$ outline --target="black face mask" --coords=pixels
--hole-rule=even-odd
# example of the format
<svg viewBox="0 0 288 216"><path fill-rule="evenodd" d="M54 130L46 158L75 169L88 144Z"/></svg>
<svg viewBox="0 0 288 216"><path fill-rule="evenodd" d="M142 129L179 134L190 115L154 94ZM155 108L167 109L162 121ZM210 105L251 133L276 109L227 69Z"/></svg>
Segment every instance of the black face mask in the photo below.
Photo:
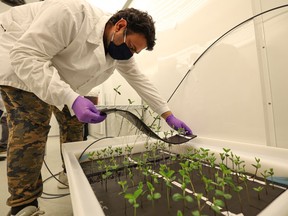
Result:
<svg viewBox="0 0 288 216"><path fill-rule="evenodd" d="M125 42L126 40L126 31L125 29L124 42L118 46L114 44L113 39L114 39L115 31L113 34L110 43L108 47L108 52L113 59L120 60L126 60L130 59L133 55L133 54L126 44Z"/></svg>

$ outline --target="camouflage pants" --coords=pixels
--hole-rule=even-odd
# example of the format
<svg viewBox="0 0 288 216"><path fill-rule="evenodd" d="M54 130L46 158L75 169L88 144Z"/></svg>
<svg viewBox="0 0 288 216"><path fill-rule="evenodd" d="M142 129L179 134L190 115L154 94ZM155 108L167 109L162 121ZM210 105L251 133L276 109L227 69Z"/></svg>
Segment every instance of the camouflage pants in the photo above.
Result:
<svg viewBox="0 0 288 216"><path fill-rule="evenodd" d="M72 118L67 107L60 111L56 107L49 105L38 98L35 94L11 87L5 86L1 86L1 93L7 112L7 119L9 131L7 158L8 189L11 196L7 199L7 205L12 206L17 206L29 203L41 196L43 188L41 173L41 169L44 158L45 148L50 127L49 123L52 113L53 112L59 124L60 134L60 143L79 141L83 139L83 123L80 123L75 116Z"/></svg>
<svg viewBox="0 0 288 216"><path fill-rule="evenodd" d="M4 147L7 146L8 136L8 131L7 120L6 116L2 116L1 119L0 123L2 127L2 130L0 142L0 146Z"/></svg>

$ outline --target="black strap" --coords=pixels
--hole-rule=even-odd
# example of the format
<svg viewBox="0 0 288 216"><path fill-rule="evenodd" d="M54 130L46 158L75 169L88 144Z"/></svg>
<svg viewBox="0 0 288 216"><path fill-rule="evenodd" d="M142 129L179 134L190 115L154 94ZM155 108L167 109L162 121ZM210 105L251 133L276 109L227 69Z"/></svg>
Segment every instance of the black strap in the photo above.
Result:
<svg viewBox="0 0 288 216"><path fill-rule="evenodd" d="M171 144L181 144L189 141L197 136L192 134L192 135L183 136L178 134L173 136L162 138L160 137L153 131L141 120L134 114L131 112L127 110L125 110L114 108L104 108L106 109L102 109L101 112L105 112L107 114L115 113L120 115L126 119L139 129L142 132L148 136L162 141Z"/></svg>

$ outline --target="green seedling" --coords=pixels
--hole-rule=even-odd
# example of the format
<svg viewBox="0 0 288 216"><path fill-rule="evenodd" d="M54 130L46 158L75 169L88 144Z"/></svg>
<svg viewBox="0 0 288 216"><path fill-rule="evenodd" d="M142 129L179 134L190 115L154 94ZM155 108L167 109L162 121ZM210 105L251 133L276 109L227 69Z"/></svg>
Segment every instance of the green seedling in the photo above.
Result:
<svg viewBox="0 0 288 216"><path fill-rule="evenodd" d="M112 89L115 91L114 104L115 105L116 105L116 101L117 95L121 95L121 91L120 93L119 88L122 86L120 85L119 85L115 88Z"/></svg>
<svg viewBox="0 0 288 216"><path fill-rule="evenodd" d="M96 154L95 152L97 159L101 159L102 158L102 154L101 151L96 151Z"/></svg>
<svg viewBox="0 0 288 216"><path fill-rule="evenodd" d="M95 155L95 151L90 152L88 154L88 158L91 162L91 171L94 172L93 169L94 171L94 165Z"/></svg>
<svg viewBox="0 0 288 216"><path fill-rule="evenodd" d="M237 182L239 182L239 172L240 172L242 171L241 166L244 162L243 160L240 160L240 156L235 155L235 157L232 161L233 165L234 163L233 167L235 167L234 170L236 174L237 178Z"/></svg>
<svg viewBox="0 0 288 216"><path fill-rule="evenodd" d="M270 168L268 172L271 178L272 183L272 187L274 190L274 185L273 180L274 172L273 168Z"/></svg>
<svg viewBox="0 0 288 216"><path fill-rule="evenodd" d="M218 199L217 200L214 196L213 198L213 205L211 206L212 210L218 214L221 214L221 210L223 206L224 208L224 202L222 200Z"/></svg>
<svg viewBox="0 0 288 216"><path fill-rule="evenodd" d="M235 186L234 185L233 190L238 193L237 194L240 204L241 210L243 213L243 209L242 200L240 194L240 193L243 189L243 187L241 186Z"/></svg>
<svg viewBox="0 0 288 216"><path fill-rule="evenodd" d="M219 176L218 171L215 175L217 185L223 190L220 190L216 189L215 191L215 195L218 196L222 197L224 198L224 202L227 209L228 210L227 200L232 198L232 195L228 193L225 192L225 187L227 184L229 185L233 184L231 182L231 177L229 176L231 172L224 164L220 164L220 166L222 173L222 178Z"/></svg>
<svg viewBox="0 0 288 216"><path fill-rule="evenodd" d="M224 191L216 189L215 192L215 196L219 196L224 198L224 202L227 209L228 210L227 200L230 200L232 197L232 195L224 192Z"/></svg>
<svg viewBox="0 0 288 216"><path fill-rule="evenodd" d="M213 183L214 183L211 179L207 178L204 176L202 176L202 181L204 182L205 186L205 192L207 196L209 192L213 190L214 190L214 186Z"/></svg>
<svg viewBox="0 0 288 216"><path fill-rule="evenodd" d="M267 179L270 175L268 172L268 170L264 170L264 172L259 174L263 175L262 176L264 180L265 184L265 189L267 195L268 193L268 180Z"/></svg>
<svg viewBox="0 0 288 216"><path fill-rule="evenodd" d="M151 170L151 166L145 165L143 168L142 173L144 177L144 184L146 182L150 174Z"/></svg>
<svg viewBox="0 0 288 216"><path fill-rule="evenodd" d="M107 192L108 191L108 187L107 186L109 177L112 176L113 173L109 170L111 170L111 167L109 165L105 165L105 171L102 175L102 179L105 180L105 191Z"/></svg>
<svg viewBox="0 0 288 216"><path fill-rule="evenodd" d="M192 173L194 169L199 169L198 168L197 166L197 168L194 166L194 162L193 161L191 162L187 160L186 159L185 163L179 163L183 171L181 171L181 173L179 174L181 174L183 178L185 178L186 181L189 182L190 185L193 192L194 194L195 192L195 190L194 185L192 179ZM180 173L180 170L179 171Z"/></svg>
<svg viewBox="0 0 288 216"><path fill-rule="evenodd" d="M120 186L122 190L123 191L119 193L119 195L124 194L125 194L128 188L127 181L119 181L118 183Z"/></svg>
<svg viewBox="0 0 288 216"><path fill-rule="evenodd" d="M255 157L256 164L252 164L253 167L255 167L255 172L253 178L253 182L254 182L257 175L258 170L261 168L260 159L261 158L257 158Z"/></svg>
<svg viewBox="0 0 288 216"><path fill-rule="evenodd" d="M245 173L241 173L239 177L240 180L244 182L246 194L248 201L249 205L251 203L250 198L249 190L248 185L247 183L248 179L247 175Z"/></svg>
<svg viewBox="0 0 288 216"><path fill-rule="evenodd" d="M179 183L180 181L181 183L182 194L177 193L172 196L173 200L176 201L182 200L183 202L183 213L185 213L185 209L187 206L187 202L192 202L193 200L191 196L187 195L186 194L186 187L190 182L190 178L188 172L187 174L187 169L185 169L186 166L182 163L182 167L184 166L184 170L183 168L179 170L179 174L181 175L182 179L179 179Z"/></svg>
<svg viewBox="0 0 288 216"><path fill-rule="evenodd" d="M152 171L150 175L151 177L151 182L155 183L153 184L158 184L159 182L158 178L159 180L159 178L157 174L153 172Z"/></svg>
<svg viewBox="0 0 288 216"><path fill-rule="evenodd" d="M115 150L115 152L118 157L119 158L120 158L118 162L121 163L121 159L120 161L121 157L120 157L123 153L123 149L120 147L116 147Z"/></svg>
<svg viewBox="0 0 288 216"><path fill-rule="evenodd" d="M160 163L160 168L159 172L163 177L167 187L166 186L166 190L167 206L169 210L171 206L170 205L170 196L172 185L171 183L177 178L174 175L175 171L170 169L170 168L165 165L161 164Z"/></svg>
<svg viewBox="0 0 288 216"><path fill-rule="evenodd" d="M103 148L105 149L101 149L102 154L105 159L107 156L107 148Z"/></svg>
<svg viewBox="0 0 288 216"><path fill-rule="evenodd" d="M125 151L128 157L130 157L132 153L133 147L134 146L130 146L128 144L125 148Z"/></svg>
<svg viewBox="0 0 288 216"><path fill-rule="evenodd" d="M220 153L220 155L221 163L224 164L225 157L225 153Z"/></svg>
<svg viewBox="0 0 288 216"><path fill-rule="evenodd" d="M187 132L183 129L185 128L178 128L177 133L180 135L185 135L186 133Z"/></svg>
<svg viewBox="0 0 288 216"><path fill-rule="evenodd" d="M257 192L258 201L259 200L261 199L260 194L261 192L264 188L261 186L257 187L254 187L253 190Z"/></svg>
<svg viewBox="0 0 288 216"><path fill-rule="evenodd" d="M235 168L234 163L234 156L233 152L230 152L230 156L229 159L231 162L232 166L232 170L236 169Z"/></svg>
<svg viewBox="0 0 288 216"><path fill-rule="evenodd" d="M229 149L223 148L224 152L224 154L226 162L225 163L228 168L228 163L229 153L231 149Z"/></svg>
<svg viewBox="0 0 288 216"><path fill-rule="evenodd" d="M144 183L140 182L135 192L134 190L134 193L126 193L124 196L125 200L126 198L130 204L133 205L134 211L133 210L134 214L132 215L136 216L137 214L136 215L137 211L136 213L138 207L140 206L138 202L137 204L137 199L138 199L141 194L142 196L143 190L143 184Z"/></svg>
<svg viewBox="0 0 288 216"><path fill-rule="evenodd" d="M205 202L202 206L201 204L201 200L203 196L203 195L202 193L198 193L197 195L196 193L196 198L197 202L198 210L193 211L192 214L194 216L199 216L203 215L201 213L204 207L205 207Z"/></svg>
<svg viewBox="0 0 288 216"><path fill-rule="evenodd" d="M164 138L166 139L168 137L169 133L170 132L164 131Z"/></svg>
<svg viewBox="0 0 288 216"><path fill-rule="evenodd" d="M97 160L97 162L98 170L102 170L104 166L103 167L104 161L100 159L101 160Z"/></svg>
<svg viewBox="0 0 288 216"><path fill-rule="evenodd" d="M123 191L118 194L120 195L124 195L124 197L126 193L128 188L127 181L119 181L118 183L120 186L122 190ZM126 204L126 200L124 198L125 213L126 216L126 208L127 208Z"/></svg>
<svg viewBox="0 0 288 216"><path fill-rule="evenodd" d="M154 188L153 184L148 181L147 180L147 185L149 192L148 196L147 194L147 199L152 202L152 207L154 212L155 210L155 200L159 199L161 198L161 194L157 192L155 192L155 188Z"/></svg>
<svg viewBox="0 0 288 216"><path fill-rule="evenodd" d="M128 99L129 105L131 105L136 101L132 101L131 99Z"/></svg>
<svg viewBox="0 0 288 216"><path fill-rule="evenodd" d="M128 168L128 175L132 184L133 188L135 184L134 179L134 174L132 170L133 169Z"/></svg>
<svg viewBox="0 0 288 216"><path fill-rule="evenodd" d="M93 152L89 152L88 155L88 159L92 161L93 160L95 160L95 153L96 155L95 151L91 151Z"/></svg>
<svg viewBox="0 0 288 216"><path fill-rule="evenodd" d="M187 201L188 202L192 203L193 202L193 198L189 195L186 195L185 192L185 183L182 183L182 187L181 185L182 190L182 194L178 193L173 194L172 198L174 201L178 201L182 200L183 202L183 214L185 211L185 209L187 205Z"/></svg>
<svg viewBox="0 0 288 216"><path fill-rule="evenodd" d="M200 157L201 161L204 161L205 163L205 159L208 157L209 153L210 150L208 149L200 148L200 152L198 153L200 153Z"/></svg>

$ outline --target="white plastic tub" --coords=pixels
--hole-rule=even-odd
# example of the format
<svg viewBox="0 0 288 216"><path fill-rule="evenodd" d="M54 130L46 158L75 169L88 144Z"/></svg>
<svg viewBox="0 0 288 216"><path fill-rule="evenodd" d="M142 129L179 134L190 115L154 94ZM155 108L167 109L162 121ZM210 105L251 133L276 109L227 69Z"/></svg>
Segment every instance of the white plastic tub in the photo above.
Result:
<svg viewBox="0 0 288 216"><path fill-rule="evenodd" d="M266 169L273 168L275 176L288 177L288 149L282 149L271 147L266 147L242 143L233 143L221 140L215 140L200 138L198 137L188 143L180 145L173 145L172 152L178 153L185 152L187 148L192 146L196 148L206 148L213 152L218 153L223 152L223 148L229 148L235 154L245 161L246 165L246 170L252 173L254 169L251 164L255 163L255 157L261 159L261 166L260 172ZM105 216L98 201L78 161L79 157L85 148L91 144L91 141L84 141L82 142L65 143L63 147L63 153L68 176L70 190L74 215L77 216ZM134 146L133 153L145 151L144 144L147 140L147 137L126 136L125 137L109 138L99 141L90 147L89 148L86 153L90 151L95 151L108 146L126 146L127 144ZM288 207L287 203L288 197L288 191L286 191L259 214L261 216L272 216L270 215L284 216L288 216ZM219 154L215 154L216 157Z"/></svg>

